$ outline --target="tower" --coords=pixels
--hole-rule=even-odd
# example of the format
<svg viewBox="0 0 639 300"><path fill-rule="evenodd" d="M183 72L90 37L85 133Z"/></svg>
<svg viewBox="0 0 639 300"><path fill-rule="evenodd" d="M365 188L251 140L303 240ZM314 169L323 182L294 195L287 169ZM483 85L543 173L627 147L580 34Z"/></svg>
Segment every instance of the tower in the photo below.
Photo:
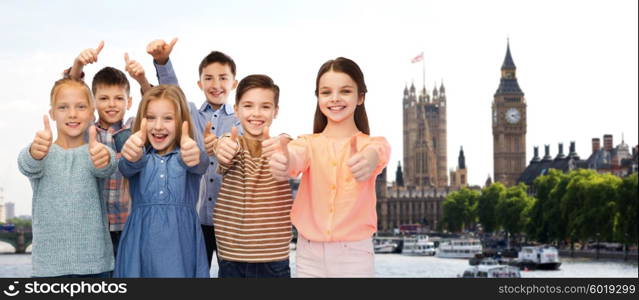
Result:
<svg viewBox="0 0 639 300"><path fill-rule="evenodd" d="M492 104L493 154L494 152L494 181L498 181L508 186L514 185L517 179L526 167L526 132L527 128L526 107L527 107L523 92L519 86L516 75L516 68L511 55L510 47L508 41L506 55L501 68L501 77L499 86L494 95L494 100Z"/></svg>
<svg viewBox="0 0 639 300"><path fill-rule="evenodd" d="M438 91L436 85L430 96L424 86L417 96L414 84L409 87L405 87L403 101L403 116L404 182L405 186L420 187L429 187L446 186L448 182L447 170L446 107L446 98L443 83Z"/></svg>

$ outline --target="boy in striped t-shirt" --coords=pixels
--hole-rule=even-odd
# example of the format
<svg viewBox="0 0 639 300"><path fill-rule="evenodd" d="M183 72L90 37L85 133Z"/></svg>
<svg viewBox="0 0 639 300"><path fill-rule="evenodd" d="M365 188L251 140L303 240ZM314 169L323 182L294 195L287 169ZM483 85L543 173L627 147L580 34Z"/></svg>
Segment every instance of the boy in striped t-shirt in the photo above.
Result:
<svg viewBox="0 0 639 300"><path fill-rule="evenodd" d="M277 114L278 110L279 87L267 75L250 75L239 82L236 95L235 109L244 130L243 136L238 136L237 127L220 139L214 139L210 130L206 135L210 138L205 138L207 150L212 147L220 165L218 172L224 175L222 184L214 211L214 225L219 257L219 277L238 277L242 278L269 277L290 277L289 258L289 246L292 236L292 228L290 214L293 200L289 181L276 181L270 173L268 158L278 146L287 141L285 137L272 138L269 143L261 144L268 139L268 128ZM282 139L281 143L273 143L277 139Z"/></svg>

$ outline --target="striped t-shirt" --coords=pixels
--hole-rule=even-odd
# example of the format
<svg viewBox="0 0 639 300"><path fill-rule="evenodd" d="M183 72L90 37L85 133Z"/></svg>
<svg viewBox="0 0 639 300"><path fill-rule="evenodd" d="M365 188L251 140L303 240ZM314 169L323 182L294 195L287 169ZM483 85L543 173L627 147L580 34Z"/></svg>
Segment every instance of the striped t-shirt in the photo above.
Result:
<svg viewBox="0 0 639 300"><path fill-rule="evenodd" d="M292 236L292 229L290 214L293 200L290 186L288 181L277 181L273 178L269 168L268 159L261 156L261 141L247 139L242 136L238 138L240 146L238 153L233 159L231 167L227 168L220 164L219 172L224 174L221 188L214 211L214 225L219 257L224 260L242 262L270 262L288 259L289 253L289 246Z"/></svg>

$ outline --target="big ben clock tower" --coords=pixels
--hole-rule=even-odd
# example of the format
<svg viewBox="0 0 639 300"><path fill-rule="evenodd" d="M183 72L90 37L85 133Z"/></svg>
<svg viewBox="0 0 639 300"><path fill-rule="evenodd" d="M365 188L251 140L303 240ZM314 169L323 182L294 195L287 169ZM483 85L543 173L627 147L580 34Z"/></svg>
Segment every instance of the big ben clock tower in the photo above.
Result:
<svg viewBox="0 0 639 300"><path fill-rule="evenodd" d="M527 126L526 111L526 103L523 92L519 87L516 75L516 67L513 61L508 42L506 55L501 68L501 77L499 86L494 95L494 100L492 104L493 154L494 152L494 179L508 186L514 185L517 179L526 167L526 130Z"/></svg>

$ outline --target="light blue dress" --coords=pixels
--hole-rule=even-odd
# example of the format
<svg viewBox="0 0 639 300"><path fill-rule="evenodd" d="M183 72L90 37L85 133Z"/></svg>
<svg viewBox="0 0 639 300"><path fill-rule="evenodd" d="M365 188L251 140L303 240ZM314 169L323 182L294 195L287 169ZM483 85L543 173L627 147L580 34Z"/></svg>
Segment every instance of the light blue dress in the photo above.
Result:
<svg viewBox="0 0 639 300"><path fill-rule="evenodd" d="M209 159L204 150L200 148L200 164L190 168L186 166L182 160L178 147L164 155L159 155L153 147L148 147L145 154L138 162L132 163L122 157L119 163L119 171L129 180L133 207L122 234L115 265L114 277L209 277L209 270L203 237L196 211L200 180L208 167Z"/></svg>

